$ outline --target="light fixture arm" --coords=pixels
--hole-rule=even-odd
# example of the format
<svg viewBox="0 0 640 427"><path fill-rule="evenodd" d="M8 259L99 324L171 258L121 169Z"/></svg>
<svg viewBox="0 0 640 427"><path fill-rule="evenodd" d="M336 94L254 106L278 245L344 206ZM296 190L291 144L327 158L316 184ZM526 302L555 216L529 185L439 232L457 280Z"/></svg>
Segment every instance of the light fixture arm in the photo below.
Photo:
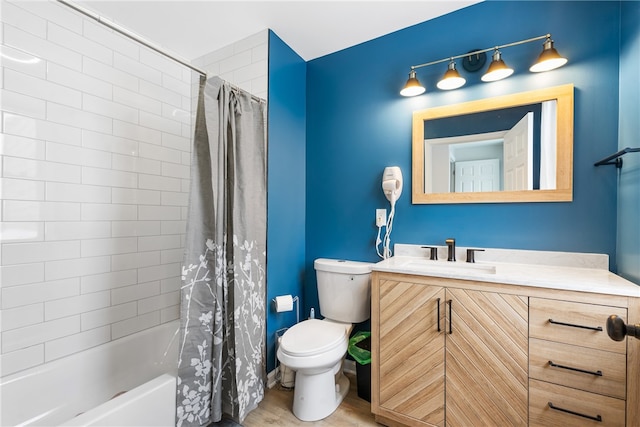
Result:
<svg viewBox="0 0 640 427"><path fill-rule="evenodd" d="M500 49L514 46L536 41L546 39L551 39L551 34L547 34L540 36L531 38L519 41L487 48L454 56L450 56L446 58L417 65L413 65L409 68L412 70L429 66L466 57Z"/></svg>

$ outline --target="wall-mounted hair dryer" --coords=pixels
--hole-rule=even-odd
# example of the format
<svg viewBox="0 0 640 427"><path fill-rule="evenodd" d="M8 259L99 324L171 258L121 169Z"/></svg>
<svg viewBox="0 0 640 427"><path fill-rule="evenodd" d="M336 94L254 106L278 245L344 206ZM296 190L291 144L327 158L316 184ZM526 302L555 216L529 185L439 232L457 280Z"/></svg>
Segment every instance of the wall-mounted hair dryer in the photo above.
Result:
<svg viewBox="0 0 640 427"><path fill-rule="evenodd" d="M380 239L380 235L382 226L378 226L378 236L376 240L376 250L379 256L384 259L391 258L390 239L395 213L395 204L402 192L403 182L402 173L400 168L396 166L391 166L384 169L382 180L382 189L384 194L389 201L391 206L391 210L389 216L385 225L386 229L385 235L383 240ZM383 251L381 254L378 248L381 242L383 245Z"/></svg>
<svg viewBox="0 0 640 427"><path fill-rule="evenodd" d="M396 166L391 166L384 169L382 180L382 188L384 193L386 197L390 202L392 206L396 204L395 203L399 198L402 192L403 182L402 173L400 168Z"/></svg>

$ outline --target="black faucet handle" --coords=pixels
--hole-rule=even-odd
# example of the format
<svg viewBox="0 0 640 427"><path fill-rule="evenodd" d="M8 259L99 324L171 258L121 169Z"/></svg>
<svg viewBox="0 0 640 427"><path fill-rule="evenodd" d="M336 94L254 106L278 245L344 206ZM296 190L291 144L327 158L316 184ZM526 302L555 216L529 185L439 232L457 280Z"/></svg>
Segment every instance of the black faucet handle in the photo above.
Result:
<svg viewBox="0 0 640 427"><path fill-rule="evenodd" d="M420 248L429 249L430 249L430 260L438 260L438 247L432 246L423 246Z"/></svg>
<svg viewBox="0 0 640 427"><path fill-rule="evenodd" d="M466 262L471 263L475 263L475 252L484 251L484 249L482 249L470 248L466 250L467 255L466 258Z"/></svg>

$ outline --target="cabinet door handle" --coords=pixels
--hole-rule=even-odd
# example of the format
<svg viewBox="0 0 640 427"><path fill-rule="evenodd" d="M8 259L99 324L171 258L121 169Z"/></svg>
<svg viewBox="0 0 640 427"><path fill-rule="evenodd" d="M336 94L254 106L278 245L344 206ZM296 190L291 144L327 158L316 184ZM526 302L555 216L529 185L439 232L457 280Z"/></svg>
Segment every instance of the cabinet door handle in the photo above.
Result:
<svg viewBox="0 0 640 427"><path fill-rule="evenodd" d="M590 374L596 376L602 376L603 374L601 370L596 371L592 371L561 365L553 363L555 362L550 361L548 362L551 367L554 367L569 370L587 374Z"/></svg>
<svg viewBox="0 0 640 427"><path fill-rule="evenodd" d="M582 417L585 418L599 422L602 422L602 418L601 415L592 416L573 411L555 406L554 406L552 402L548 402L548 404L549 408L555 410Z"/></svg>
<svg viewBox="0 0 640 427"><path fill-rule="evenodd" d="M440 319L440 303L441 299L439 298L437 298L437 331L440 332L441 332Z"/></svg>
<svg viewBox="0 0 640 427"><path fill-rule="evenodd" d="M450 299L449 301L448 299L449 309L449 334L452 334L452 299Z"/></svg>
<svg viewBox="0 0 640 427"><path fill-rule="evenodd" d="M565 323L552 320L554 319L549 318L549 323L565 326L584 329L592 330L597 331L603 331L603 328L599 326L597 327L587 326L568 323Z"/></svg>

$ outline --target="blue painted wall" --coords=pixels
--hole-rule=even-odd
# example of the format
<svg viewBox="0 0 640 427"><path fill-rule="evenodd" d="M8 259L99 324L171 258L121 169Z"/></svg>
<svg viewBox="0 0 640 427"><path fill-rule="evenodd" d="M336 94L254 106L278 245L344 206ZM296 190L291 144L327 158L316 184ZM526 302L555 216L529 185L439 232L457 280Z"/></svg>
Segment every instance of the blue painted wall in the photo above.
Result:
<svg viewBox="0 0 640 427"><path fill-rule="evenodd" d="M469 246L605 253L610 255L613 268L616 254L616 175L611 169L594 167L592 163L618 150L618 97L620 14L620 2L542 2L501 1L482 3L309 62L307 68L306 157L306 250L305 311L318 304L312 260L319 257L333 257L376 262L374 213L376 208L389 208L380 188L381 175L385 165L401 166L405 180L405 190L397 204L392 239L394 243L443 244L445 237L454 236L460 245ZM562 84L575 84L574 183L574 201L570 203L537 203L450 205L412 205L410 200L411 172L411 114L414 110ZM467 86L447 93L434 88L445 67L429 67L418 72L419 79L428 86L427 93L415 98L402 98L398 94L407 77L409 66L469 51L537 36L552 32L558 50L569 59L568 65L552 72L540 74L528 73L528 67L541 51L541 43L531 43L503 50L503 59L517 71L507 80L487 84L480 81L480 73L466 74Z"/></svg>
<svg viewBox="0 0 640 427"><path fill-rule="evenodd" d="M302 296L302 280L305 258L305 147L306 63L275 34L269 31L268 165L268 198L267 264L267 373L275 368L275 333L281 328L292 326L296 320L296 312L275 313L270 302L275 296L290 294L296 296Z"/></svg>
<svg viewBox="0 0 640 427"><path fill-rule="evenodd" d="M287 293L302 297L301 317L305 318L312 306L318 309L313 259L326 256L376 262L374 209L389 207L379 187L383 168L389 165L400 165L405 175L405 191L398 203L392 242L441 245L445 237L455 236L459 245L605 253L611 255L611 270L640 283L640 155L627 155L620 176L610 167L593 168L594 162L625 146L638 146L640 103L639 75L640 71L640 3L636 2L486 2L306 63L274 34L270 32L269 83L269 160L268 299ZM442 205L414 205L410 204L411 114L413 110L567 83L575 84L574 197L573 203ZM466 74L467 86L449 93L433 89L444 70L436 66L421 70L418 78L429 86L427 94L409 100L398 95L410 66L472 50L549 33L553 34L558 50L570 59L567 66L546 74L530 74L527 69L542 47L536 43L505 49L502 56L517 72L508 79L490 84L480 83L480 74ZM295 313L275 314L269 306L267 322L268 370L274 369L275 330L293 325Z"/></svg>
<svg viewBox="0 0 640 427"><path fill-rule="evenodd" d="M620 50L621 54L620 67L620 132L619 148L634 147L640 147L640 12L640 2L632 1L622 2L621 17L621 39ZM618 217L618 227L617 268L620 275L640 285L640 153L633 153L623 156L623 167L619 172Z"/></svg>

